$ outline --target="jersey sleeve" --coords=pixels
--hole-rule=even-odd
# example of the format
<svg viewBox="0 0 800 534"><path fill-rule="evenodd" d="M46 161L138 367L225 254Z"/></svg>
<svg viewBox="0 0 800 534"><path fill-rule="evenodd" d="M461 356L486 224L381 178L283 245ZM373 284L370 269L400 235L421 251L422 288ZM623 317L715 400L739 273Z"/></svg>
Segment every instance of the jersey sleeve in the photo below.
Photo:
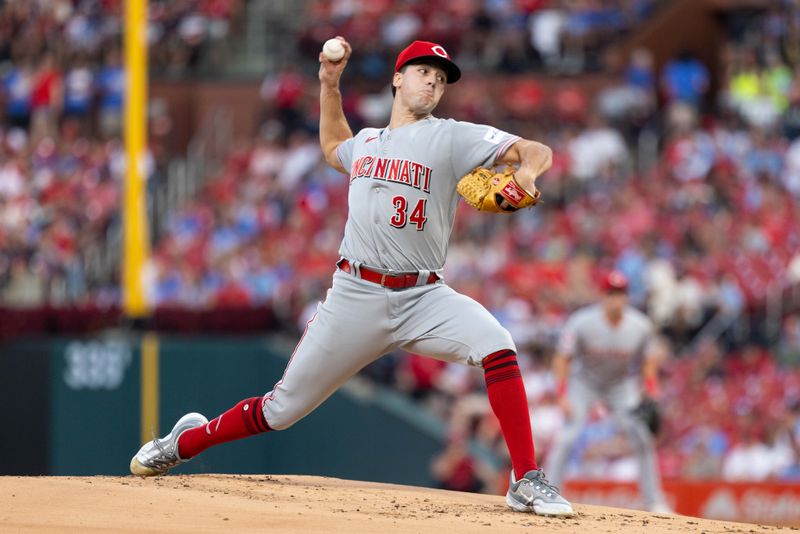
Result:
<svg viewBox="0 0 800 534"><path fill-rule="evenodd" d="M663 342L658 336L654 325L649 319L645 319L645 333L643 337L641 348L642 355L644 359L659 358L661 355L664 347Z"/></svg>
<svg viewBox="0 0 800 534"><path fill-rule="evenodd" d="M576 351L578 340L578 334L577 330L578 316L573 315L565 324L560 334L557 346L557 352L565 357L572 358Z"/></svg>
<svg viewBox="0 0 800 534"><path fill-rule="evenodd" d="M501 158L505 153L520 137L490 126L464 122L454 121L452 136L451 160L455 174L459 178L479 166L491 168L495 166L497 159Z"/></svg>
<svg viewBox="0 0 800 534"><path fill-rule="evenodd" d="M347 173L349 174L352 165L352 161L355 138L353 137L339 144L336 150L336 154L340 163Z"/></svg>

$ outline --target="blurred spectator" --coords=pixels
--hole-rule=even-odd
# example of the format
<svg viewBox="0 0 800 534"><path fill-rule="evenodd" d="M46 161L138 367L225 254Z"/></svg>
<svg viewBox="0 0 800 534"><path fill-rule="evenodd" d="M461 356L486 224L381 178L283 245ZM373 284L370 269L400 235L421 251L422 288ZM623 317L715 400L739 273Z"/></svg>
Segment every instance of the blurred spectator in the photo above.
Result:
<svg viewBox="0 0 800 534"><path fill-rule="evenodd" d="M778 361L787 366L796 368L800 368L800 314L793 313L786 316L782 323L782 330L777 355Z"/></svg>
<svg viewBox="0 0 800 534"><path fill-rule="evenodd" d="M34 81L34 75L30 66L27 62L20 62L12 67L3 79L3 83L6 102L6 107L5 112L9 125L27 130L30 124L32 111L32 100Z"/></svg>
<svg viewBox="0 0 800 534"><path fill-rule="evenodd" d="M629 64L624 73L624 84L607 89L598 96L598 104L600 112L613 123L617 125L630 124L641 127L649 116L655 111L656 86L654 68L654 60L651 53L646 49L635 49L631 56Z"/></svg>
<svg viewBox="0 0 800 534"><path fill-rule="evenodd" d="M699 108L709 88L710 81L707 67L695 57L691 51L685 50L664 65L661 75L661 87L667 103L674 103L678 102L690 105L695 108Z"/></svg>
<svg viewBox="0 0 800 534"><path fill-rule="evenodd" d="M537 11L530 17L529 28L531 39L531 43L539 55L548 71L556 72L560 69L562 60L562 35L566 21L565 15L563 11L551 8L546 8Z"/></svg>
<svg viewBox="0 0 800 534"><path fill-rule="evenodd" d="M260 95L265 104L265 118L275 118L289 133L305 125L305 119L303 113L306 94L306 79L298 73L294 66L288 65L276 75L267 75L261 84Z"/></svg>
<svg viewBox="0 0 800 534"><path fill-rule="evenodd" d="M2 293L2 301L4 305L15 308L27 308L44 305L46 294L43 278L36 268L23 256L12 259L8 276L8 280Z"/></svg>
<svg viewBox="0 0 800 534"><path fill-rule="evenodd" d="M413 398L420 400L424 400L429 395L437 390L437 382L440 375L446 366L445 362L424 356L413 354L408 355L408 357L403 359L401 364L397 370L397 381L399 389L406 392Z"/></svg>
<svg viewBox="0 0 800 534"><path fill-rule="evenodd" d="M645 48L637 48L632 52L629 64L626 68L624 74L625 83L630 87L638 89L645 93L649 98L656 89L656 79L654 69L654 59L650 51Z"/></svg>
<svg viewBox="0 0 800 534"><path fill-rule="evenodd" d="M727 100L729 105L738 112L746 111L747 106L757 99L761 93L761 82L755 52L747 49L736 49L729 67L730 71L729 78L726 82L728 86Z"/></svg>
<svg viewBox="0 0 800 534"><path fill-rule="evenodd" d="M796 482L800 480L800 402L796 402L789 413L787 413L781 429L782 433L782 439L787 440L788 445L794 453L794 458L793 462L780 472L779 476L784 480Z"/></svg>
<svg viewBox="0 0 800 534"><path fill-rule="evenodd" d="M792 73L777 51L768 51L765 56L765 65L762 74L762 82L765 87L765 91L775 110L779 114L784 113L788 106L788 99L793 79Z"/></svg>
<svg viewBox="0 0 800 534"><path fill-rule="evenodd" d="M734 65L729 83L729 91L726 96L727 102L748 124L762 128L770 128L776 125L781 115L787 108L792 79L790 71L777 54L771 53L767 54L766 63L763 68L759 65L757 55L753 50L744 49L739 52L741 57L738 65Z"/></svg>
<svg viewBox="0 0 800 534"><path fill-rule="evenodd" d="M54 135L58 118L62 110L63 96L63 90L61 74L56 65L55 56L51 53L45 53L40 62L34 76L33 90L31 96L32 122L32 132L35 137L42 135Z"/></svg>
<svg viewBox="0 0 800 534"><path fill-rule="evenodd" d="M722 464L725 453L728 447L728 440L724 433L710 421L699 420L694 422L693 427L682 440L681 446L685 454L683 464L681 468L681 476L691 480L711 480L718 479L722 470Z"/></svg>
<svg viewBox="0 0 800 534"><path fill-rule="evenodd" d="M121 124L123 109L125 85L125 73L122 67L119 49L112 49L107 52L104 67L99 71L96 81L100 100L99 109L99 131L102 136L109 138L121 135Z"/></svg>
<svg viewBox="0 0 800 534"><path fill-rule="evenodd" d="M800 67L795 66L792 75L792 79L787 96L787 108L782 117L782 127L784 135L790 140L795 140L800 134L800 76L797 75L800 73Z"/></svg>
<svg viewBox="0 0 800 534"><path fill-rule="evenodd" d="M470 454L468 448L468 434L460 432L453 432L449 438L445 449L434 458L431 464L431 474L440 489L455 491L480 492L484 489L484 483L478 475L478 467L475 460Z"/></svg>
<svg viewBox="0 0 800 534"><path fill-rule="evenodd" d="M569 152L571 163L570 174L579 179L585 181L598 178L602 174L621 168L628 163L628 150L624 140L618 131L610 127L600 115L594 114L590 119L585 129L581 130L569 144Z"/></svg>
<svg viewBox="0 0 800 534"><path fill-rule="evenodd" d="M734 445L725 458L722 470L724 480L733 482L738 481L763 481L770 477L772 470L772 461L770 448L761 440L760 432L755 422L743 422L738 434L740 441Z"/></svg>
<svg viewBox="0 0 800 534"><path fill-rule="evenodd" d="M795 139L789 146L784 155L784 159L783 170L781 174L781 179L783 184L787 191L795 197L800 199L800 139Z"/></svg>
<svg viewBox="0 0 800 534"><path fill-rule="evenodd" d="M80 124L82 133L87 135L93 106L95 83L95 75L84 56L77 56L65 73L64 78L64 117L74 119Z"/></svg>

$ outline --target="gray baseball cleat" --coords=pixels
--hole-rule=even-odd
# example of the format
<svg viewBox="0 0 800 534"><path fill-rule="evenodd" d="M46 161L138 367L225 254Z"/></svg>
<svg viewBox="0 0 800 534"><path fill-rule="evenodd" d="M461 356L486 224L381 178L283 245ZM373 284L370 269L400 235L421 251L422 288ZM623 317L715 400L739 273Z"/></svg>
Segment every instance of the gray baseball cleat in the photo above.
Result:
<svg viewBox="0 0 800 534"><path fill-rule="evenodd" d="M506 504L515 511L524 512L532 512L538 515L568 517L576 515L570 503L560 495L558 488L546 480L544 472L540 469L528 471L520 480L516 481L513 469L511 475L509 489L506 496Z"/></svg>
<svg viewBox="0 0 800 534"><path fill-rule="evenodd" d="M198 427L208 423L207 418L201 414L192 412L185 415L179 419L169 434L162 438L155 439L143 445L130 462L130 470L132 474L143 476L155 476L164 474L171 468L188 460L181 459L178 454L178 439L182 433L190 429Z"/></svg>
<svg viewBox="0 0 800 534"><path fill-rule="evenodd" d="M663 502L656 502L658 503L651 504L648 508L649 511L656 514L667 515L675 515L675 513L669 505Z"/></svg>

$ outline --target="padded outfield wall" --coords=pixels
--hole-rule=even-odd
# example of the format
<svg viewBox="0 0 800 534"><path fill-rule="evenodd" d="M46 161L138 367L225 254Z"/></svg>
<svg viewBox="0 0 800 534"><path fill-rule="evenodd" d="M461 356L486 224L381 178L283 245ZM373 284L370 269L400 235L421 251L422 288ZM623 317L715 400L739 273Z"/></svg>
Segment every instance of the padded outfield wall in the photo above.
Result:
<svg viewBox="0 0 800 534"><path fill-rule="evenodd" d="M127 475L129 461L141 442L141 361L140 338L114 335L88 338L16 341L0 344L0 372L7 385L0 389L0 424L5 432L15 428L13 439L0 440L0 474ZM247 473L312 474L373 481L432 486L428 471L429 460L440 448L444 429L410 423L408 417L398 416L398 410L386 409L386 399L373 389L348 387L336 393L316 411L287 431L270 433L214 448L178 470L183 473ZM212 418L243 398L265 394L281 376L292 348L263 337L197 337L159 336L158 373L158 427L147 433L162 434L184 413L197 410Z"/></svg>

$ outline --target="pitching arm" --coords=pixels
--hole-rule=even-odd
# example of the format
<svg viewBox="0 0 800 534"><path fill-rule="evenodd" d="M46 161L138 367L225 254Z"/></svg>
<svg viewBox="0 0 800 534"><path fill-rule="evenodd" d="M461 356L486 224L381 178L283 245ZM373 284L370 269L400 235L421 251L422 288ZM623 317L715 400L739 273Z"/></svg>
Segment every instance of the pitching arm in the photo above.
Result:
<svg viewBox="0 0 800 534"><path fill-rule="evenodd" d="M324 156L329 165L347 175L347 171L342 165L336 153L339 144L354 136L347 122L342 106L342 98L340 88L340 79L352 51L350 44L339 36L345 49L345 56L337 62L330 61L320 52L319 58L320 64L319 74L320 86L320 145Z"/></svg>

